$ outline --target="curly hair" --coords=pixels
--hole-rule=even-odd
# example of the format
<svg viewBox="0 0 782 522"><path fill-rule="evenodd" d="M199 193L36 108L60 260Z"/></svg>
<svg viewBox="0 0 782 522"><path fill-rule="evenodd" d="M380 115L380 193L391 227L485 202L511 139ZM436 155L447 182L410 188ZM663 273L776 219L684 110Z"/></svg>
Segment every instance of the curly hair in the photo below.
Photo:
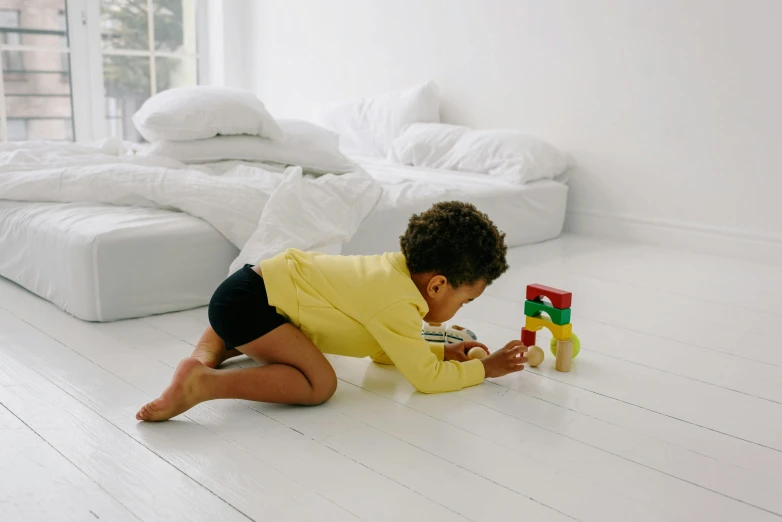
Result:
<svg viewBox="0 0 782 522"><path fill-rule="evenodd" d="M432 272L445 276L453 287L477 283L482 280L489 284L501 276L509 267L506 261L507 247L504 240L506 235L499 231L486 214L481 212L472 204L456 201L437 203L424 213L412 215L405 233L400 239L401 249L407 260L408 267L413 274Z"/></svg>

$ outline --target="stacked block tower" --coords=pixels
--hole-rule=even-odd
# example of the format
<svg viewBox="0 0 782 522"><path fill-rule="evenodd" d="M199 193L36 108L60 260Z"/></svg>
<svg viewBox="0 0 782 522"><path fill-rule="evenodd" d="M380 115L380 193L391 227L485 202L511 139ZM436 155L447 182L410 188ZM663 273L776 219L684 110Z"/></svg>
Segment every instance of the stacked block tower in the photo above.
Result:
<svg viewBox="0 0 782 522"><path fill-rule="evenodd" d="M555 369L561 372L570 372L574 355L573 351L571 313L572 293L562 290L538 284L527 285L524 311L526 318L525 326L521 332L521 341L525 346L530 347L536 345L536 332L542 328L547 328L556 340L556 360ZM544 317L544 312L548 318Z"/></svg>

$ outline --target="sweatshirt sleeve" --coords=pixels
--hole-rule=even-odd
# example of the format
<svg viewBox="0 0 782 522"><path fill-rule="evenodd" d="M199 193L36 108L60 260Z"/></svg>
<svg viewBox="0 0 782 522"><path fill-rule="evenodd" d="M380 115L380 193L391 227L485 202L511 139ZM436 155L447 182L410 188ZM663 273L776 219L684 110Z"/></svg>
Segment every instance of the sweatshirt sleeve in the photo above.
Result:
<svg viewBox="0 0 782 522"><path fill-rule="evenodd" d="M445 347L444 343L427 343L431 352L441 361L445 360L444 359L444 349ZM381 364L394 365L393 361L389 357L382 350L369 356L375 362Z"/></svg>
<svg viewBox="0 0 782 522"><path fill-rule="evenodd" d="M465 387L478 384L484 380L485 376L483 364L479 359L462 363L455 361L442 361L421 337L420 315L414 305L407 301L390 306L377 314L366 325L369 332L373 335L385 354L418 391L425 393L435 393L459 390Z"/></svg>

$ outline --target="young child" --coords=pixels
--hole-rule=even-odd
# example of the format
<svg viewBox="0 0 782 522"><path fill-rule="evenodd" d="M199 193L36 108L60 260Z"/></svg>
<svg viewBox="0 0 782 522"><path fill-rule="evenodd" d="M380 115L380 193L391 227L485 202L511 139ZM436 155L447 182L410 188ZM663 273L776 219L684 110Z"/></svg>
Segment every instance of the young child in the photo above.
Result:
<svg viewBox="0 0 782 522"><path fill-rule="evenodd" d="M421 336L422 321L448 322L462 306L481 296L486 287L507 270L505 236L473 205L457 202L443 202L412 218L401 240L401 252L372 256L336 256L292 250L238 270L219 286L211 300L208 311L211 328L206 329L192 355L179 363L171 382L159 398L143 406L135 417L145 421L165 421L208 399L229 398L276 403L315 405L325 402L336 392L337 376L323 353L371 358L378 363L394 364L419 392L432 393L451 391L481 383L485 377L497 377L524 369L526 347L516 340L482 359L468 360L465 352L474 346L487 347L477 342L430 345ZM243 354L266 364L253 368L215 369L226 359Z"/></svg>

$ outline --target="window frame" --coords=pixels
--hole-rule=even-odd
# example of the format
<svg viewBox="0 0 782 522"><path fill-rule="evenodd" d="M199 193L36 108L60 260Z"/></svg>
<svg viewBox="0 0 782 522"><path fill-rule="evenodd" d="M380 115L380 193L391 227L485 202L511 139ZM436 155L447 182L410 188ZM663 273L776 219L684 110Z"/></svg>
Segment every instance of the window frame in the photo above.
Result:
<svg viewBox="0 0 782 522"><path fill-rule="evenodd" d="M1 29L3 38L0 41L0 47L3 47L2 68L3 74L22 74L25 72L24 59L24 55L22 51L13 50L12 47L17 47L21 45L21 32L7 29L13 29L21 30L21 11L18 9L12 9L2 8L0 13L7 13L15 15L15 25L10 27L4 25ZM6 56L11 56L11 53L15 53L19 65L14 68L9 68L6 62ZM15 36L16 43L11 43L3 40L8 40L11 36Z"/></svg>
<svg viewBox="0 0 782 522"><path fill-rule="evenodd" d="M95 0L65 0L65 17L67 24L67 47L52 48L18 45L0 45L0 143L8 140L7 119L2 59L3 51L39 51L64 53L69 59L70 71L63 71L63 75L70 73L73 126L73 137L78 141L91 141L109 137L105 114L105 100L103 80L103 54L141 56L150 57L150 92L153 96L157 91L157 85L155 57L196 60L197 82L203 84L208 67L207 4L207 0L193 0L196 6L196 48L194 53L178 52L161 52L155 49L153 0L146 0L148 27L148 48L143 51L113 50L106 53L101 46L100 2Z"/></svg>
<svg viewBox="0 0 782 522"><path fill-rule="evenodd" d="M68 33L67 10L59 10L58 15L58 25L60 26L60 30L65 33L62 38L63 47L69 48ZM70 68L70 52L68 53L62 53L61 60L61 68L63 75L69 74Z"/></svg>

